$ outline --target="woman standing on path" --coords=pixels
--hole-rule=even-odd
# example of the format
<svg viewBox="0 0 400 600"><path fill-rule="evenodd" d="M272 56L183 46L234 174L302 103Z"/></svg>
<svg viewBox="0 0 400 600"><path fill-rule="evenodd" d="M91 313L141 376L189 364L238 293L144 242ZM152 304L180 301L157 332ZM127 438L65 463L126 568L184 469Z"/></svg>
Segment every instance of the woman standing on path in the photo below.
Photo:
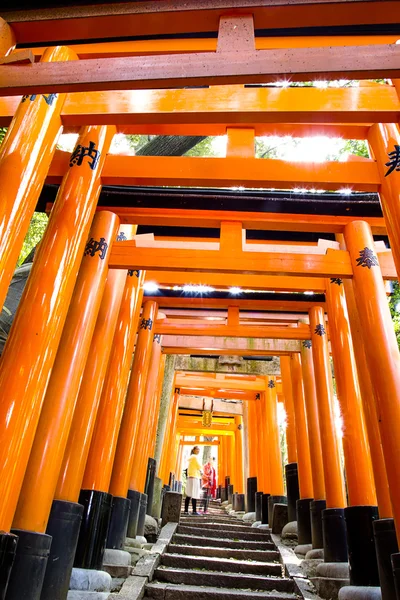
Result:
<svg viewBox="0 0 400 600"><path fill-rule="evenodd" d="M215 489L216 481L216 475L215 470L213 464L214 458L210 458L208 462L204 466L203 471L202 482L202 486L204 497L204 508L203 513L206 514L208 513L208 509L210 498L213 497L213 490Z"/></svg>
<svg viewBox="0 0 400 600"><path fill-rule="evenodd" d="M191 498L192 504L193 515L199 516L197 509L197 500L200 499L200 493L201 491L200 484L202 472L202 468L197 456L200 451L200 447L196 446L192 449L188 462L186 490L185 507L184 514L189 514L189 503Z"/></svg>

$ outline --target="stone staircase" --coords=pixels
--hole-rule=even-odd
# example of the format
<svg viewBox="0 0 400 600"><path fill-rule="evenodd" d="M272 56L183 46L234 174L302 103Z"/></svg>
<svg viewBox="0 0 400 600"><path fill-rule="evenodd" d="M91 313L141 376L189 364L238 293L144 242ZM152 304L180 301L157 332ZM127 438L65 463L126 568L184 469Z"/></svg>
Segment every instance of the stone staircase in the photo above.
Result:
<svg viewBox="0 0 400 600"><path fill-rule="evenodd" d="M154 573L153 581L147 585L145 598L168 600L209 600L267 598L271 600L296 600L293 580L284 576L278 553L268 530L255 529L239 520L228 516L216 503L212 503L209 514L200 517L182 516L179 526L166 553L161 556L161 563Z"/></svg>

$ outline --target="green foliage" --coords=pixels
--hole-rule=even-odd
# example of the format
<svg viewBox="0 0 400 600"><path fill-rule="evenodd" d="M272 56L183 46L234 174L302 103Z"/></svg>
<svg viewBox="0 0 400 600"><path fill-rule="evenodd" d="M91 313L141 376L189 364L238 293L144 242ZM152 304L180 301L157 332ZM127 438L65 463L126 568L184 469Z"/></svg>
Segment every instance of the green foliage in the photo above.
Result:
<svg viewBox="0 0 400 600"><path fill-rule="evenodd" d="M216 156L215 150L213 148L213 142L216 136L209 136L200 142L195 146L185 153L185 156L198 157L211 157Z"/></svg>
<svg viewBox="0 0 400 600"><path fill-rule="evenodd" d="M28 231L24 241L23 245L17 264L19 267L32 250L41 240L45 230L48 220L47 214L43 213L35 212L32 217Z"/></svg>
<svg viewBox="0 0 400 600"><path fill-rule="evenodd" d="M400 286L398 281L394 281L396 282L392 282L393 288L393 292L389 298L389 305L392 318L396 335L397 341L400 348L400 311L399 313L400 307Z"/></svg>
<svg viewBox="0 0 400 600"><path fill-rule="evenodd" d="M370 157L369 154L367 143L365 140L358 140L350 139L352 140L347 140L345 144L340 152L340 155L347 153L352 154L363 157L368 158Z"/></svg>
<svg viewBox="0 0 400 600"><path fill-rule="evenodd" d="M0 146L3 141L7 132L7 128L0 128Z"/></svg>

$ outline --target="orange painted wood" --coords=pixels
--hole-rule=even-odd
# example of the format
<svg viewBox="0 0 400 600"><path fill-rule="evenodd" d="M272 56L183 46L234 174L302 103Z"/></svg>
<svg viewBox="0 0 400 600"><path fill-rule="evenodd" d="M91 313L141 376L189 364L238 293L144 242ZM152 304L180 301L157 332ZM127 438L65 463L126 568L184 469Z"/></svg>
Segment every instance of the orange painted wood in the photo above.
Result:
<svg viewBox="0 0 400 600"><path fill-rule="evenodd" d="M124 291L114 335L110 357L103 387L97 416L82 483L83 489L91 489L108 492L125 400L141 307L143 294L144 272L140 272L137 276L135 272L127 275Z"/></svg>
<svg viewBox="0 0 400 600"><path fill-rule="evenodd" d="M4 476L1 481L1 493L4 500L0 510L0 529L8 530L11 525L25 471L28 461L47 387L58 349L73 292L100 190L100 175L105 153L114 132L108 128L87 127L83 129L81 141L88 145L90 139L96 141L101 153L97 170L91 170L85 162L81 167L75 165L68 169L60 189L44 235L41 241L3 352L0 370L2 397L0 412L0 464ZM25 179L30 180L26 172Z"/></svg>
<svg viewBox="0 0 400 600"><path fill-rule="evenodd" d="M385 293L384 285L379 265L368 267L356 266L362 249L371 247L372 237L367 224L361 221L357 221L345 228L345 242L351 257L354 268L354 276L353 281L356 304L358 309L361 323L362 337L376 403L382 445L397 536L400 540L400 498L398 464L393 458L398 451L399 437L397 429L400 421L400 356L396 338Z"/></svg>
<svg viewBox="0 0 400 600"><path fill-rule="evenodd" d="M315 307L309 310L312 347L319 420L322 455L323 461L327 508L345 508L346 500L342 469L340 460L338 440L335 423L333 404L333 387L327 338L324 332L325 322L324 313L321 307Z"/></svg>
<svg viewBox="0 0 400 600"><path fill-rule="evenodd" d="M274 188L292 189L297 187L320 188L334 190L349 187L357 191L377 192L381 183L375 162L367 159L347 162L303 163L293 163L276 159L257 159L234 157L230 158L126 156L109 154L101 177L104 185L155 185L221 187ZM68 165L69 153L58 150L55 154L47 178L48 183L58 183Z"/></svg>
<svg viewBox="0 0 400 600"><path fill-rule="evenodd" d="M55 361L51 373L25 475L13 524L14 528L45 533L56 486L71 425L77 397L85 366L108 273L108 260L111 244L118 231L118 218L112 213L96 214L88 236L97 240L102 237L109 242L109 248L102 260L98 254L94 256L84 255L82 260Z"/></svg>
<svg viewBox="0 0 400 600"><path fill-rule="evenodd" d="M296 430L293 395L291 373L290 356L281 356L280 362L284 400L284 404L286 415L286 438L288 458L288 463L293 463L297 462L297 453Z"/></svg>
<svg viewBox="0 0 400 600"><path fill-rule="evenodd" d="M328 281L326 295L330 328L330 336L338 398L343 424L343 436L342 440L345 463L347 490L349 505L376 505L375 487L373 478L371 460L363 412L361 394L358 379L346 302L343 286Z"/></svg>
<svg viewBox="0 0 400 600"><path fill-rule="evenodd" d="M322 457L322 452L320 431L318 409L318 403L315 382L315 376L312 352L311 346L302 344L301 347L301 361L307 422L312 475L314 498L316 500L322 500L326 497L325 492L324 469Z"/></svg>
<svg viewBox="0 0 400 600"><path fill-rule="evenodd" d="M305 410L305 402L301 360L299 353L294 353L290 359L291 373L293 396L293 401L295 416L297 451L297 458L299 482L300 498L314 498L309 441L308 427Z"/></svg>

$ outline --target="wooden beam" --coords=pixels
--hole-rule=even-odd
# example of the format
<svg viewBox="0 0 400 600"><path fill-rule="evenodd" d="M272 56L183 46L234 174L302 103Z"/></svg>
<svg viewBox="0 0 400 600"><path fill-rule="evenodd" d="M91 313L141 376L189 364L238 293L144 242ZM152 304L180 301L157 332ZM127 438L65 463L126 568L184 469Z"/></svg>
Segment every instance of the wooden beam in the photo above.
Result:
<svg viewBox="0 0 400 600"><path fill-rule="evenodd" d="M236 326L222 325L216 326L211 323L191 324L187 326L180 324L162 322L156 325L156 333L163 335L214 337L228 337L268 339L303 340L311 339L311 335L309 326L289 327L284 327L260 325L242 325Z"/></svg>
<svg viewBox="0 0 400 600"><path fill-rule="evenodd" d="M14 11L2 11L2 17L11 24L18 43L60 42L60 40L103 39L130 37L136 32L143 36L155 36L161 34L173 34L218 31L220 17L225 14L253 13L255 29L275 29L325 26L395 24L400 23L400 8L397 0L319 0L317 4L312 0L187 0L184 2L161 2L157 1L148 1L107 3L91 5Z"/></svg>
<svg viewBox="0 0 400 600"><path fill-rule="evenodd" d="M221 400L216 397L213 397L213 411L217 413L226 414L232 414L239 415L243 414L242 404L239 402L226 402ZM184 396L182 394L182 387L179 402L179 409L203 411L203 400L205 400L207 408L210 404L210 396L203 398Z"/></svg>
<svg viewBox="0 0 400 600"><path fill-rule="evenodd" d="M315 79L353 79L400 78L400 47L394 43L385 45L264 50L251 52L200 53L173 55L105 58L57 63L36 63L28 66L22 65L15 69L9 66L0 66L0 96L27 94L98 91L106 90L164 88L223 84L268 83L284 79L295 81L307 81Z"/></svg>
<svg viewBox="0 0 400 600"><path fill-rule="evenodd" d="M227 391L230 390L243 390L259 392L265 391L265 379L259 378L253 381L241 380L229 381L231 380L224 380L222 384L220 380L204 377L199 372L198 374L187 376L176 374L175 379L175 387L188 387L202 389L220 389L222 388Z"/></svg>
<svg viewBox="0 0 400 600"><path fill-rule="evenodd" d="M302 291L325 292L326 284L326 280L321 278L303 277L272 276L239 274L209 273L149 271L146 277L147 281L154 281L161 286L182 286L186 284L197 285L208 285L218 289L228 289L234 286L253 290L294 291Z"/></svg>
<svg viewBox="0 0 400 600"><path fill-rule="evenodd" d="M299 352L301 347L301 342L296 340L275 340L255 338L256 339L240 338L223 338L180 336L173 336L165 335L162 342L163 351L168 354L224 355L253 356L270 356L285 355L294 352ZM188 387L184 385L181 387Z"/></svg>
<svg viewBox="0 0 400 600"><path fill-rule="evenodd" d="M361 217L347 216L334 216L328 215L277 213L234 211L203 210L159 208L113 207L99 207L99 210L110 210L119 216L121 223L129 223L133 224L172 227L221 228L221 221L242 222L243 229L256 230L287 231L329 233L342 233L346 225L352 221L360 219ZM383 217L362 217L370 225L374 235L386 235L386 225ZM52 205L49 204L46 210L50 211Z"/></svg>
<svg viewBox="0 0 400 600"><path fill-rule="evenodd" d="M164 307L179 308L199 308L206 309L211 308L226 309L231 305L239 306L241 310L256 310L278 312L307 313L310 308L316 305L316 301L310 296L310 301L303 301L283 299L269 300L262 299L230 298L210 298L206 296L189 297L173 297L163 296L161 291L160 295L145 296L145 300L152 300L158 303L161 311ZM325 302L318 301L318 305L325 307Z"/></svg>
<svg viewBox="0 0 400 600"><path fill-rule="evenodd" d="M215 52L217 47L217 38L198 38L192 39L176 38L169 39L131 40L127 41L74 44L74 50L80 59L101 58L140 55L165 54L177 54L191 52ZM341 36L308 36L256 37L255 42L256 50L262 50L278 48L341 46L384 44L396 43L400 35L379 35ZM33 47L30 49L37 62L41 58L47 46L41 47Z"/></svg>
<svg viewBox="0 0 400 600"><path fill-rule="evenodd" d="M380 186L380 179L375 161L364 159L349 162L297 163L274 159L239 158L165 157L108 155L102 173L102 185L186 186L215 187L273 188L292 189L298 187L321 188L331 190L350 188L358 191L377 192ZM58 150L55 154L47 178L47 183L60 183L69 166L70 153Z"/></svg>
<svg viewBox="0 0 400 600"><path fill-rule="evenodd" d="M221 402L221 399L225 399L227 396L226 390L219 389L205 390L201 390L189 387L181 386L180 389L180 397L181 395L180 406L191 407L192 408L202 405L203 400L197 397L201 396L209 401L211 397L214 401L215 410L221 413L221 409L215 407L226 407L226 402ZM236 400L240 401L249 400L255 400L256 392L241 390L229 390L229 400ZM241 406L239 403L233 406Z"/></svg>

